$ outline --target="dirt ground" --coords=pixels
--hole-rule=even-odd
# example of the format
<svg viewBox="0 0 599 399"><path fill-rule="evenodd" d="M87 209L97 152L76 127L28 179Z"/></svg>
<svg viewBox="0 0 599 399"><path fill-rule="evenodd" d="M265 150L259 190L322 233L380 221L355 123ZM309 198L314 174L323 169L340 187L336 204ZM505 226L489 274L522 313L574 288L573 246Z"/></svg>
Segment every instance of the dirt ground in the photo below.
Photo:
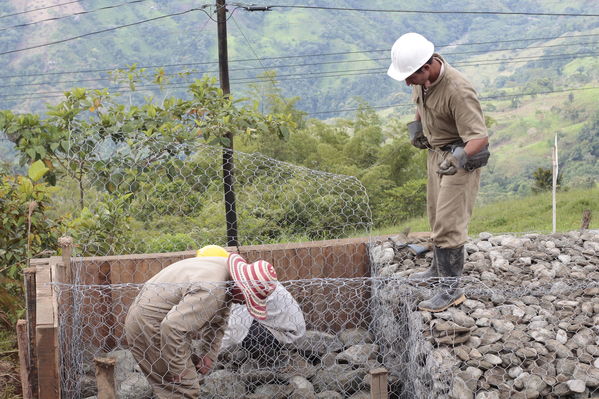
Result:
<svg viewBox="0 0 599 399"><path fill-rule="evenodd" d="M0 399L12 399L21 398L21 388L19 376L18 359L18 354L14 354L0 359Z"/></svg>

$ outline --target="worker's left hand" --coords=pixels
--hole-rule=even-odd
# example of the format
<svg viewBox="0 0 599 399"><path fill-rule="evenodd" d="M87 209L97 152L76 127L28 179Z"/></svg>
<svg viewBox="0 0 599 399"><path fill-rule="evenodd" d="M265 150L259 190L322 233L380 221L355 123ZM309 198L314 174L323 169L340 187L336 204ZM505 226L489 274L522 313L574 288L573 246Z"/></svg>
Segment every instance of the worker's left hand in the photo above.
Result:
<svg viewBox="0 0 599 399"><path fill-rule="evenodd" d="M450 153L449 153L443 161L439 163L439 169L437 170L437 174L442 175L453 175L457 173L458 169L463 168L467 161L468 157L463 147L457 147Z"/></svg>
<svg viewBox="0 0 599 399"><path fill-rule="evenodd" d="M210 370L212 366L213 362L213 360L207 356L203 356L202 358L198 358L196 363L195 361L195 364L196 370L200 373L204 375L208 373Z"/></svg>

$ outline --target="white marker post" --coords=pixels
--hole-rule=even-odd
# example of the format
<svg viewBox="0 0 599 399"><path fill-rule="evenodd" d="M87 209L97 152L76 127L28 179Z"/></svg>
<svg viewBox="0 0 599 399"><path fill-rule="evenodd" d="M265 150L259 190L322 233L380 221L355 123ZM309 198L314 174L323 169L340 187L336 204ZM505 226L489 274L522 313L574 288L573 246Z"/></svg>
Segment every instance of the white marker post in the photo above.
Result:
<svg viewBox="0 0 599 399"><path fill-rule="evenodd" d="M559 171L558 158L557 137L556 133L555 138L554 145L552 153L553 179L552 184L552 219L553 223L552 228L552 233L556 233L556 190L558 174Z"/></svg>

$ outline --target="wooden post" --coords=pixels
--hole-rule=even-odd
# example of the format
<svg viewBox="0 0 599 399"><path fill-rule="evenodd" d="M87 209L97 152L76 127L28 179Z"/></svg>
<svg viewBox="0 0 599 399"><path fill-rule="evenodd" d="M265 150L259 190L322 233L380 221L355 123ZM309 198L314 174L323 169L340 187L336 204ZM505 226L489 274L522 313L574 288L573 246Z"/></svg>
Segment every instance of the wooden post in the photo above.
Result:
<svg viewBox="0 0 599 399"><path fill-rule="evenodd" d="M591 210L589 209L587 209L583 211L581 227L581 231L582 230L588 229L591 221Z"/></svg>
<svg viewBox="0 0 599 399"><path fill-rule="evenodd" d="M23 399L33 399L31 384L29 377L29 353L28 346L27 321L22 319L17 321L16 327L19 356L20 375Z"/></svg>
<svg viewBox="0 0 599 399"><path fill-rule="evenodd" d="M71 258L73 246L73 241L72 237L68 236L63 236L58 239L58 243L62 250L62 265L58 267L61 275L58 280L68 284L72 284L74 276L73 275L71 265Z"/></svg>
<svg viewBox="0 0 599 399"><path fill-rule="evenodd" d="M36 273L37 269L34 267L30 267L23 270L25 285L26 313L27 323L28 357L28 364L29 380L31 384L32 395L33 399L38 397L37 360L36 341L36 328L37 324L36 307L37 300L36 295Z"/></svg>
<svg viewBox="0 0 599 399"><path fill-rule="evenodd" d="M387 369L383 368L378 368L370 371L370 385L371 399L388 399L388 373Z"/></svg>
<svg viewBox="0 0 599 399"><path fill-rule="evenodd" d="M114 368L116 363L116 359L111 357L106 357L102 358L95 358L94 361L96 365L96 372L97 396L98 399L116 399L116 388L114 376Z"/></svg>
<svg viewBox="0 0 599 399"><path fill-rule="evenodd" d="M112 351L116 346L116 340L114 334L115 325L116 325L113 306L113 298L111 284L111 266L110 262L102 262L98 271L98 283L101 287L99 292L98 305L99 312L101 315L98 322L102 323L97 327L101 340L101 349L106 352Z"/></svg>

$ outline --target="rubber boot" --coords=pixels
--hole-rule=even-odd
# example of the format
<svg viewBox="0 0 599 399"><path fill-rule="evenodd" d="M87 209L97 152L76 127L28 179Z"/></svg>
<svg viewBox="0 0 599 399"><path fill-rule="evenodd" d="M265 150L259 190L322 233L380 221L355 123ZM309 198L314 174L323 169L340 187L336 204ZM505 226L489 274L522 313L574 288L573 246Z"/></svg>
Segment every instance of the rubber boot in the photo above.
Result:
<svg viewBox="0 0 599 399"><path fill-rule="evenodd" d="M418 304L418 309L422 311L436 312L440 312L445 310L451 306L456 306L462 303L466 299L463 290L459 289L459 278L462 274L464 263L464 251L463 246L456 248L439 248L435 247L435 257L437 260L437 265L441 279L439 286L436 293L433 297Z"/></svg>
<svg viewBox="0 0 599 399"><path fill-rule="evenodd" d="M433 285L432 284L438 281L439 273L436 260L436 256L434 254L432 259L430 267L426 270L422 272L412 273L408 278L409 281L415 281L418 285L423 286Z"/></svg>

